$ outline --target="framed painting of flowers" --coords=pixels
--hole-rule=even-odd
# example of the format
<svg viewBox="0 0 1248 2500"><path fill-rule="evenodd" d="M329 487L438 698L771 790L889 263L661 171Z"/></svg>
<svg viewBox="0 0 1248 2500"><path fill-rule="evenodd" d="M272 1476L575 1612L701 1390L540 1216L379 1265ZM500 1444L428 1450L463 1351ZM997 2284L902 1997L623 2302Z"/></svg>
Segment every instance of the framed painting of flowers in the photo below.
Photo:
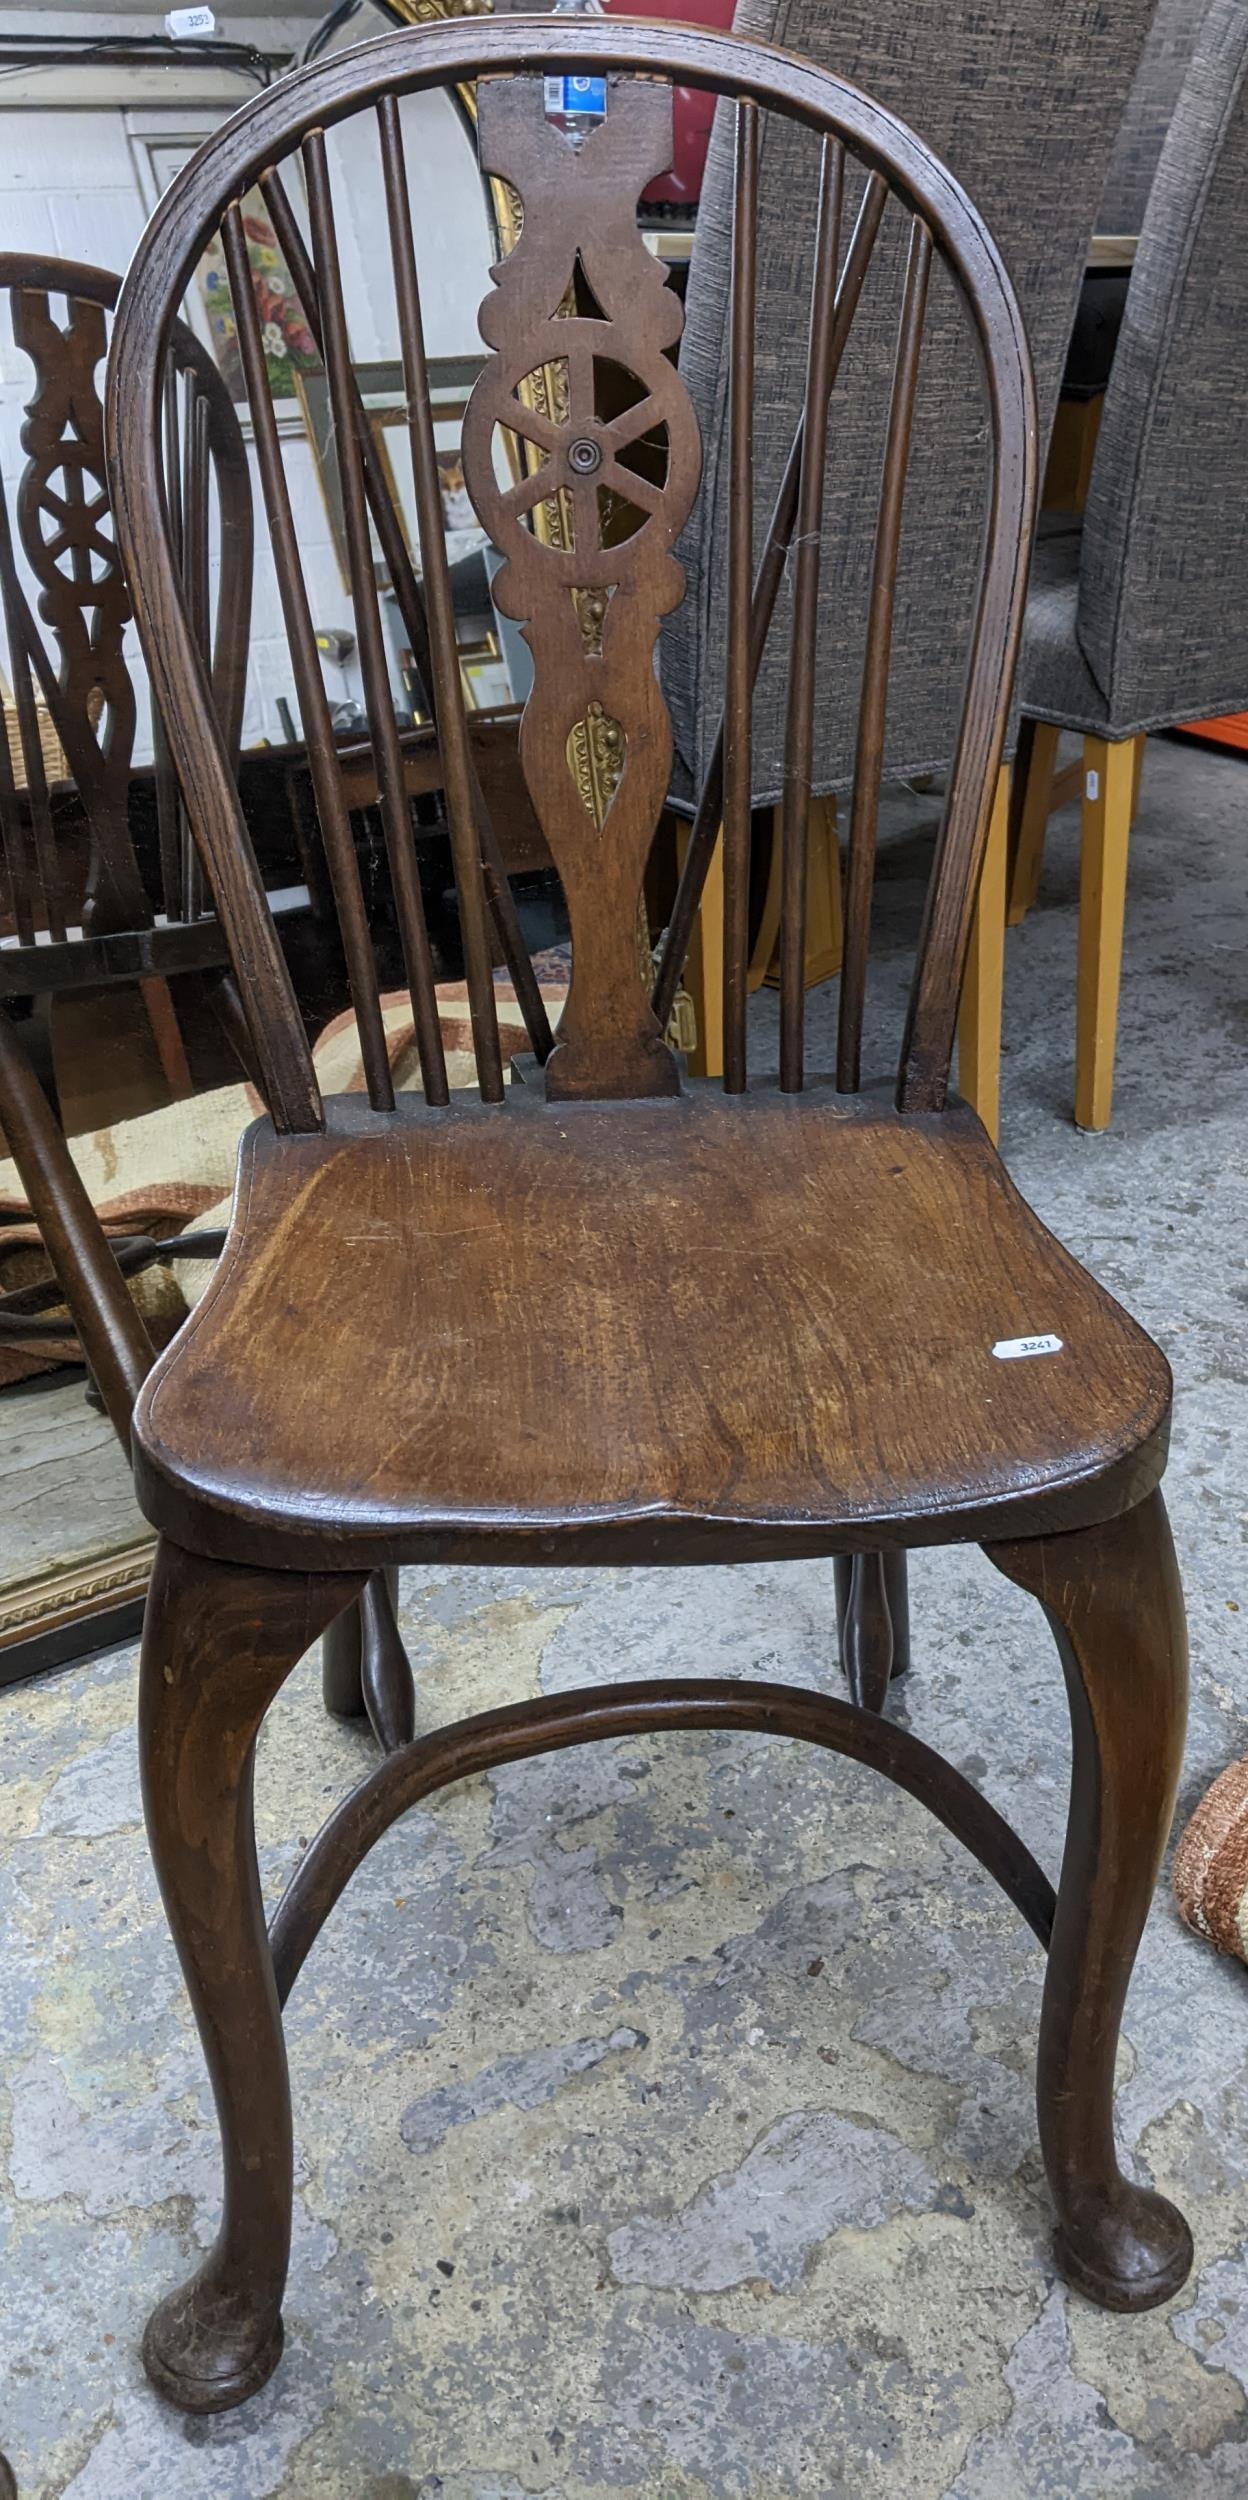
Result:
<svg viewBox="0 0 1248 2500"><path fill-rule="evenodd" d="M319 358L290 274L258 192L252 191L243 200L243 227L271 394L280 411L282 402L296 400L296 377L319 369ZM199 265L198 282L214 356L235 402L244 403L246 395L236 321L221 243L215 239Z"/></svg>

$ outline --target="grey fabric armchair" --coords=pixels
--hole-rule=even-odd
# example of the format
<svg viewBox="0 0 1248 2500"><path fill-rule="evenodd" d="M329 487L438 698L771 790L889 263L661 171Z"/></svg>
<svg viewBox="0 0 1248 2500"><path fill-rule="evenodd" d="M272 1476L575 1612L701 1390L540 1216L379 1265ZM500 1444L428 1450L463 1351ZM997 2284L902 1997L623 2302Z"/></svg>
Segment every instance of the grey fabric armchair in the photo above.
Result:
<svg viewBox="0 0 1248 2500"><path fill-rule="evenodd" d="M1116 137L1104 189L1098 223L1101 233L1126 236L1139 234L1161 152L1210 0L1158 0Z"/></svg>
<svg viewBox="0 0 1248 2500"><path fill-rule="evenodd" d="M1111 148L1149 23L1150 0L1015 0L1008 10L986 12L973 0L922 0L918 8L852 0L740 0L734 24L831 66L914 124L966 186L999 243L1022 305L1035 365L1042 432L1047 438ZM948 388L920 387L902 544L884 770L906 776L945 768L952 753L978 548L965 517L980 506L984 432L974 402L975 349L949 293L933 289L926 335ZM699 411L709 473L698 529L682 545L689 594L663 635L662 669L680 757L677 797L688 804L699 787L716 739L725 637L728 359L726 314L732 219L731 152L725 127L713 135L690 279L682 367ZM833 794L849 787L886 405L902 278L884 229L834 399L824 527L817 683L816 790ZM801 132L767 134L761 165L756 550L760 545L800 411L807 342L793 306L808 299L814 249L816 164ZM773 805L783 786L786 590L755 705L755 802ZM993 1036L992 983L999 980L1000 914L980 911L990 959L972 962L979 1030ZM965 1026L961 1084L992 1124L995 1038L984 1085L968 1085ZM1004 874L1005 808L995 859Z"/></svg>
<svg viewBox="0 0 1248 2500"><path fill-rule="evenodd" d="M1083 521L1037 546L1018 682L1026 721L1018 758L1010 918L1020 919L1034 892L1060 729L1083 732L1083 814L1076 1057L1076 1119L1083 1128L1102 1129L1110 1118L1129 834L1146 731L1244 708L1248 701L1248 0L1212 0L1166 139L1145 213L1127 307L1109 386Z"/></svg>

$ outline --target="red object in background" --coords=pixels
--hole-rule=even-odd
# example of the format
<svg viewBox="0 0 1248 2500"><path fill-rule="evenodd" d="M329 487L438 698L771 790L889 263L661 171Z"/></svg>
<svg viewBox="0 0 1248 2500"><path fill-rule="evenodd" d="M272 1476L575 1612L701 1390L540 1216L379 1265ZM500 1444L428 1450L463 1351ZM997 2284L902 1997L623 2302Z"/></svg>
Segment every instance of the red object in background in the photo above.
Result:
<svg viewBox="0 0 1248 2500"><path fill-rule="evenodd" d="M717 98L706 93L679 86L674 89L674 154L672 171L650 186L643 195L644 199L692 209L698 203ZM733 20L735 0L603 0L606 13L639 15L729 29Z"/></svg>
<svg viewBox="0 0 1248 2500"><path fill-rule="evenodd" d="M1215 746L1248 752L1248 713L1240 713L1177 725L1179 734Z"/></svg>

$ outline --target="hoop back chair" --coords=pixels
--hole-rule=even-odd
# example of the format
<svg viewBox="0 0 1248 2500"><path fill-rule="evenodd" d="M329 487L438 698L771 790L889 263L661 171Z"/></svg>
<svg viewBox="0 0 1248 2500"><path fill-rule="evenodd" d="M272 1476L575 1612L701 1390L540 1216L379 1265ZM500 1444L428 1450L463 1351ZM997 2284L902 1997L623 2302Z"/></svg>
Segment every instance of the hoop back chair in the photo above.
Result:
<svg viewBox="0 0 1248 2500"><path fill-rule="evenodd" d="M121 279L109 270L41 256L0 253L0 292L9 300L15 343L32 358L35 386L21 431L27 460L10 508L0 495L0 599L7 642L17 754L6 721L0 740L0 826L9 928L0 940L0 997L123 980L152 981L226 960L221 932L203 906L201 880L156 721L158 862L146 863L137 848L130 800L137 720L136 689L123 643L131 612L124 574L112 535L98 381ZM212 358L180 322L169 366L164 412L173 527L197 638L211 653L212 686L228 752L236 759L241 736L252 591L252 510L246 456L237 416ZM39 711L40 701L82 806L88 835L85 874L75 880L54 828ZM34 609L19 574L18 547L38 588ZM64 322L52 309L63 298Z"/></svg>
<svg viewBox="0 0 1248 2500"><path fill-rule="evenodd" d="M202 881L171 767L155 720L158 861L141 858L130 811L137 715L136 690L124 646L131 605L111 522L99 378L121 277L88 264L23 253L0 255L0 291L8 300L15 344L30 357L35 378L20 437L27 461L10 503L0 489L0 590L13 712L0 723L0 1002L122 982L140 982L162 1061L177 1091L190 1088L167 982L169 973L229 964L222 927L204 908ZM113 1425L127 1448L133 1400L154 1352L122 1277L156 1253L150 1241L108 1245L45 1095L55 1095L46 1031L0 1012L0 1123L59 1283L2 1298L0 1336L10 1343L49 1333L78 1336ZM220 375L195 336L179 321L173 332L161 415L171 486L171 523L193 631L210 657L212 695L227 754L236 762L241 733L251 601L253 517L241 429ZM49 784L61 763L84 810L87 856L75 860L58 831ZM63 1292L72 1317L57 1324L39 1306ZM18 549L38 589L33 607L18 566ZM215 597L210 552L215 518L217 550ZM56 745L45 753L45 723Z"/></svg>
<svg viewBox="0 0 1248 2500"><path fill-rule="evenodd" d="M150 2318L144 2358L156 2387L188 2410L228 2408L260 2386L278 2361L292 2194L291 2110L279 2009L332 1906L374 1840L415 1800L474 1771L548 1749L663 1727L769 1728L854 1756L927 1799L1051 1944L1039 2062L1039 2121L1066 2272L1103 2304L1139 2309L1177 2289L1192 2259L1182 2216L1117 2166L1111 2084L1122 2002L1170 1818L1185 1718L1183 1612L1160 1492L1171 1384L1164 1358L1024 1207L973 1114L947 1092L958 992L1019 630L1036 474L1036 424L1022 322L993 242L957 184L906 127L834 76L732 36L611 19L526 19L413 28L315 65L244 108L174 182L137 253L119 310L107 409L116 516L172 751L237 967L271 1113L246 1136L226 1253L207 1295L140 1395L134 1435L139 1498L162 1536L143 1640L141 1746L150 1841L216 2091L227 2183L220 2235L204 2266ZM368 1098L321 1100L255 871L161 501L162 342L206 237L222 230L293 657L304 668L309 621L246 274L238 200L258 180L276 218L301 165L326 362L340 441L357 632L383 791L398 784L368 531L367 433L354 400L327 134L350 113L376 117L480 1089L449 1099L430 1002L427 944L396 816L389 827L424 1073L424 1099L391 1099L352 854L324 821L363 1042ZM251 1821L253 1743L269 1703L298 1659L380 1563L672 1564L841 1554L863 1578L850 1701L783 1685L715 1679L616 1685L495 1709L393 1752L312 1842L266 1936ZM524 627L535 661L521 760L569 902L574 970L555 1048L504 1094L446 578L400 107L406 94L478 77L482 160L520 194L524 225L480 315L489 350L463 435L468 492L505 562L495 594ZM681 309L636 231L638 193L668 162L675 81L737 100L731 636L725 675L725 1079L687 1082L636 976L635 909L672 756L654 644L683 587L672 549L699 489L698 430L673 361ZM860 1086L861 1018L896 544L929 272L941 262L964 301L985 376L983 553L963 712L895 1080ZM791 672L780 1083L750 1074L745 1009L752 677L752 352L759 122L772 111L805 127L822 171ZM957 1771L882 1715L891 1662L884 1551L969 1539L1047 1607L1069 1683L1077 1759L1059 1896L1022 1843ZM878 555L866 646L837 1069L805 1067L802 875L828 401L840 349L885 223L904 237L894 386L882 401ZM588 814L575 771L576 735L594 704L615 727L622 772L602 827ZM544 116L543 73L605 74L607 113L577 149ZM627 376L624 415L597 416L595 360ZM848 160L867 177L853 234L841 235ZM553 365L567 390L545 413L523 386ZM556 496L572 545L542 538L541 502ZM516 436L539 455L529 471L505 457Z"/></svg>
<svg viewBox="0 0 1248 2500"><path fill-rule="evenodd" d="M0 933L0 1001L139 980L167 1076L184 1092L190 1083L167 981L176 972L214 975L212 999L228 1032L238 1030L226 938L210 907L159 723L154 717L157 859L143 857L130 813L137 723L136 691L124 645L132 609L111 523L99 375L122 279L106 269L44 256L0 253L0 292L8 297L15 343L31 357L35 383L21 433L27 460L10 508L0 491L0 606L6 631L15 738L0 720L0 846L5 924ZM155 1261L210 1256L222 1237L198 1231L171 1242L106 1238L49 1101L49 1053L27 1047L32 1031L0 1010L0 1124L57 1281L0 1297L0 1342L21 1345L51 1336L78 1340L122 1448L129 1449L134 1400L155 1352L125 1280ZM166 375L162 433L170 526L197 646L209 655L213 703L231 768L237 766L245 700L255 547L251 491L241 427L220 373L192 331L176 323ZM381 1576L369 1585L360 1612L338 1625L326 1669L326 1700L345 1716L367 1709L383 1744L411 1734L412 1682L394 1621L392 1590ZM56 823L35 688L85 813L87 857L74 871ZM33 609L17 566L19 547L40 590ZM288 889L281 902L304 909L301 889ZM68 1318L49 1315L63 1299Z"/></svg>

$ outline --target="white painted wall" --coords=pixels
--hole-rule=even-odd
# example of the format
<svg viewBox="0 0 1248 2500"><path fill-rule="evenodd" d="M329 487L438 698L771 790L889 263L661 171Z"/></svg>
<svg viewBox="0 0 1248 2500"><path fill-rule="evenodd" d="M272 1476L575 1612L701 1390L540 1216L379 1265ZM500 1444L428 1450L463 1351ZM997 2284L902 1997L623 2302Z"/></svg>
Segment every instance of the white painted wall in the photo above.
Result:
<svg viewBox="0 0 1248 2500"><path fill-rule="evenodd" d="M0 249L28 249L124 269L145 222L143 188L151 173L132 134L158 120L170 131L183 121L189 138L214 125L252 90L234 79L206 103L203 84L172 70L155 107L148 72L128 124L125 100L135 84L129 70L110 73L116 95L109 103L12 105L0 87ZM441 96L408 100L403 117L428 350L434 357L479 350L476 309L488 286L489 231L474 153L452 108ZM373 127L347 126L331 139L331 161L353 353L361 362L398 358L399 344L388 270L384 204ZM286 439L283 452L314 616L318 624L353 626L350 600L341 579L310 449L299 439ZM277 696L294 700L277 593L260 521L245 741L282 738ZM23 463L19 432L31 382L28 359L14 346L6 306L0 309L0 470L10 493ZM230 20L229 34L267 47L295 49L307 33L307 21ZM95 18L78 12L39 18L40 31L100 32L151 27L152 19ZM360 690L351 663L326 670L331 700ZM23 23L17 12L2 10L0 32ZM139 756L150 755L150 733L140 730ZM65 74L58 70L42 80L51 93Z"/></svg>

